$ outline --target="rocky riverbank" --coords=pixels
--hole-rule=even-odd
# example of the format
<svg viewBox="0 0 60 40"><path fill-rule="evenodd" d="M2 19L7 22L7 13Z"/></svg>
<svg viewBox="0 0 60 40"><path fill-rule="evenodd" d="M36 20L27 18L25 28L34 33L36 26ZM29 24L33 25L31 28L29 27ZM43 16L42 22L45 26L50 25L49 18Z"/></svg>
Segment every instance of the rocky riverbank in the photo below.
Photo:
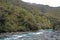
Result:
<svg viewBox="0 0 60 40"><path fill-rule="evenodd" d="M39 39L44 40L60 40L60 31L57 31L53 32L46 32L40 36L41 38Z"/></svg>

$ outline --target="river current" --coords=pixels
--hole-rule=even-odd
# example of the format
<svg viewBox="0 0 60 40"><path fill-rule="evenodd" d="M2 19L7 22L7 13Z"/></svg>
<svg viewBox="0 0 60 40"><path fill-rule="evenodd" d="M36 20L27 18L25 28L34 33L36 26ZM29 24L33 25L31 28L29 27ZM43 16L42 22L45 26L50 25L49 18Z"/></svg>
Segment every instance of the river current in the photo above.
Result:
<svg viewBox="0 0 60 40"><path fill-rule="evenodd" d="M5 37L1 37L0 40L60 40L60 35L59 37L60 33L53 32L52 30L41 30L37 32L30 32L19 34L15 34Z"/></svg>

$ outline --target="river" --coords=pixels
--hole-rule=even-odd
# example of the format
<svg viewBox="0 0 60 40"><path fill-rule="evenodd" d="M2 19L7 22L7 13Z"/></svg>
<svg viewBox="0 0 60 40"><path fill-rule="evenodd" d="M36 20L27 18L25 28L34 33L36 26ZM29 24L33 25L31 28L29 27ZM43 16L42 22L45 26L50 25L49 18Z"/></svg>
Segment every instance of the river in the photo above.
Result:
<svg viewBox="0 0 60 40"><path fill-rule="evenodd" d="M51 30L40 30L36 32L26 32L21 34L19 33L20 34L15 34L8 36L0 37L0 40L60 40L60 32L54 32Z"/></svg>

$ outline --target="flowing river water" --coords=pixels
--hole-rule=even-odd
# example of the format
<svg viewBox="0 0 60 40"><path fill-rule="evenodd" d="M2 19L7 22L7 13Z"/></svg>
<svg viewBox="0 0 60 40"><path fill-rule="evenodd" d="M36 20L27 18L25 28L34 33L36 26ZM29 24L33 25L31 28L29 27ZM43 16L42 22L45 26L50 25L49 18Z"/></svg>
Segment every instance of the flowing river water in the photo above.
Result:
<svg viewBox="0 0 60 40"><path fill-rule="evenodd" d="M54 32L51 30L41 30L37 32L28 32L20 34L19 32L19 34L15 34L8 36L0 37L0 40L60 40L60 32Z"/></svg>

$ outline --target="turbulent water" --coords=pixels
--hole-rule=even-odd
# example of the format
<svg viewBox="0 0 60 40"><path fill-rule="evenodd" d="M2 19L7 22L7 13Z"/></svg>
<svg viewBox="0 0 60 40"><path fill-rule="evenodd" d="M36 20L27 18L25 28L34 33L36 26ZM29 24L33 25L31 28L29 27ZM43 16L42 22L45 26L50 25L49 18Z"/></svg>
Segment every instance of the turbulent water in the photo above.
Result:
<svg viewBox="0 0 60 40"><path fill-rule="evenodd" d="M60 35L59 37L60 33L58 33L58 34L54 32L51 30L41 30L37 32L31 32L20 34L16 34L9 36L5 37L1 37L0 40L60 40Z"/></svg>

